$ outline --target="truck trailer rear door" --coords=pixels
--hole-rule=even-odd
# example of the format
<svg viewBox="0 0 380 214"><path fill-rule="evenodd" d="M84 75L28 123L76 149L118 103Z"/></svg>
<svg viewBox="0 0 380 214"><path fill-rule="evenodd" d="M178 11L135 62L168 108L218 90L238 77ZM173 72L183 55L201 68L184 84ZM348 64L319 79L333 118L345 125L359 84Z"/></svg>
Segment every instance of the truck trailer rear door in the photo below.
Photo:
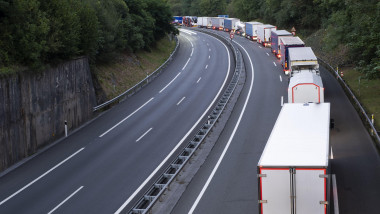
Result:
<svg viewBox="0 0 380 214"><path fill-rule="evenodd" d="M324 176L327 174L325 169L276 168L261 168L259 176L260 194L259 199L261 214L326 214L326 179Z"/></svg>
<svg viewBox="0 0 380 214"><path fill-rule="evenodd" d="M260 178L261 201L260 207L261 205L261 214L273 214L286 213L290 213L291 208L290 191L290 182L289 169L284 168L276 169L264 169L264 168L260 170L261 177Z"/></svg>
<svg viewBox="0 0 380 214"><path fill-rule="evenodd" d="M326 211L324 203L326 200L326 178L323 178L327 171L324 169L296 169L296 213L299 214L305 213L310 214L324 214Z"/></svg>

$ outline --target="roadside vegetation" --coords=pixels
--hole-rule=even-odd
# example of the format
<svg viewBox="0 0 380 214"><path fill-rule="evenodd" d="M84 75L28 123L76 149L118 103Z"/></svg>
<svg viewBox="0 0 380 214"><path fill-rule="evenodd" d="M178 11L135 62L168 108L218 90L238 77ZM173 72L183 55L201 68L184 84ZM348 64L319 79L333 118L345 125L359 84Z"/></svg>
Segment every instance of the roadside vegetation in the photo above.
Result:
<svg viewBox="0 0 380 214"><path fill-rule="evenodd" d="M96 64L99 60L103 62L112 59L115 53L125 52L132 53L142 50L150 50L158 40L162 39L165 35L178 32L170 23L172 17L170 9L163 0L41 0L0 0L0 73L9 74L21 68L27 68L35 71L43 68L48 65L85 55L89 56L92 64Z"/></svg>
<svg viewBox="0 0 380 214"><path fill-rule="evenodd" d="M345 68L341 70L344 74L344 79L354 93L357 98L363 104L369 117L371 118L371 115L374 114L375 124L379 132L380 130L380 79L368 79L361 73L354 69L350 68Z"/></svg>
<svg viewBox="0 0 380 214"><path fill-rule="evenodd" d="M275 25L280 29L285 29L289 30L294 26L298 35L305 39L310 36L319 31L318 35L322 37L318 47L326 53L326 60L331 64L340 66L349 65L353 67L367 78L372 79L380 78L380 2L377 0L365 0L363 1L353 0L265 0L167 0L172 9L173 15L216 16L219 14L227 14L231 17L239 18L243 21L248 21L257 20ZM339 55L339 61L335 61L336 55Z"/></svg>
<svg viewBox="0 0 380 214"><path fill-rule="evenodd" d="M115 54L113 59L105 62L99 62L94 70L101 85L108 99L113 98L130 88L139 82L154 71L167 60L176 45L175 40L168 37L165 37L157 42L155 46L150 49L152 51L140 50L135 53L121 53Z"/></svg>

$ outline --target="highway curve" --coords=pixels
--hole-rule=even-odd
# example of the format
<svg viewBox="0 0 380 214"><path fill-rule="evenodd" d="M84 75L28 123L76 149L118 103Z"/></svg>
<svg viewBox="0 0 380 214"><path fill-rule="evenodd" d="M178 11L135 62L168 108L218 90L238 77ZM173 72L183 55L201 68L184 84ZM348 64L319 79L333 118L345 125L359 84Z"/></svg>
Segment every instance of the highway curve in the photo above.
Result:
<svg viewBox="0 0 380 214"><path fill-rule="evenodd" d="M180 46L175 58L158 78L132 97L111 109L45 151L40 153L0 178L0 213L113 213L130 208L160 172L162 166L166 167L166 163L172 160L172 155L183 146L198 128L207 112L212 108L214 103L227 84L234 64L231 53L221 41L207 35L187 32L181 32L179 38Z"/></svg>
<svg viewBox="0 0 380 214"><path fill-rule="evenodd" d="M258 188L256 167L281 108L280 103L281 96L287 101L287 91L288 79L283 74L281 66L272 54L268 48L264 48L253 42L235 35L234 42L243 54L246 66L247 80L230 119L210 155L191 182L172 211L173 214L188 213L258 213ZM338 83L330 73L321 67L322 76L325 89L325 101L331 103L331 117L335 119L335 129L331 133L330 141L333 149L332 173L336 174L338 190L340 212L353 214L360 213L376 213L380 208L380 203L376 202L380 199L380 161L379 156L368 133L365 129L357 113L352 106ZM227 33L217 32L223 36L228 37ZM253 70L250 64L250 58L252 60Z"/></svg>

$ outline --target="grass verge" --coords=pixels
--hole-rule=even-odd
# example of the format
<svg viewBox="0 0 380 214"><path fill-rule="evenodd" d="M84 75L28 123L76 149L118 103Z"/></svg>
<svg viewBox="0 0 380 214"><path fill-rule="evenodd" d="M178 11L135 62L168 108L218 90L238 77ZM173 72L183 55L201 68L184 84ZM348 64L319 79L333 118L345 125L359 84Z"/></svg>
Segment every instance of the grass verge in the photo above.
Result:
<svg viewBox="0 0 380 214"><path fill-rule="evenodd" d="M368 80L370 79L365 79L365 75L359 72L352 68L344 68L340 70L343 71L345 81L349 86L357 98L366 110L368 115L370 116L374 114L375 121L375 125L378 131L380 131L380 79Z"/></svg>
<svg viewBox="0 0 380 214"><path fill-rule="evenodd" d="M105 92L108 100L115 97L133 86L142 80L148 75L155 71L158 67L166 61L175 47L175 40L170 41L168 37L165 37L157 42L155 47L152 48L151 51L139 51L136 53L120 53L116 54L113 60L96 65L95 72L100 84Z"/></svg>

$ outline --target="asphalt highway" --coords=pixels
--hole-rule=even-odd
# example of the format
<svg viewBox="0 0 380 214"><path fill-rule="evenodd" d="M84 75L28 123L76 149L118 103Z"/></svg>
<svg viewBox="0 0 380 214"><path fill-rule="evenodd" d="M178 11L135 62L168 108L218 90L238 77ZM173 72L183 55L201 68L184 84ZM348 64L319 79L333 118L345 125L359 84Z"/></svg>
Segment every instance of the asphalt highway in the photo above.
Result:
<svg viewBox="0 0 380 214"><path fill-rule="evenodd" d="M220 214L241 213L258 213L258 188L256 167L281 108L281 96L287 102L288 77L283 74L281 65L268 48L264 48L256 43L235 35L234 42L243 54L246 68L247 78L245 85L233 112L222 134L205 162L186 189L172 212L176 214L185 213L216 213ZM321 73L325 89L325 102L331 102L331 118L335 118L335 128L331 133L330 141L333 152L333 157L331 161L332 173L336 174L337 182L340 213L377 213L380 208L380 162L379 156L368 133L365 129L357 113L351 104L338 83L329 72L321 67ZM226 32L217 32L223 36L228 37Z"/></svg>
<svg viewBox="0 0 380 214"><path fill-rule="evenodd" d="M180 46L175 58L160 76L134 96L114 107L55 145L0 178L0 213L117 213L130 208L153 181L158 174L182 147L198 128L207 113L213 106L229 80L233 65L232 55L225 45L220 41L205 34L181 31L179 38Z"/></svg>

